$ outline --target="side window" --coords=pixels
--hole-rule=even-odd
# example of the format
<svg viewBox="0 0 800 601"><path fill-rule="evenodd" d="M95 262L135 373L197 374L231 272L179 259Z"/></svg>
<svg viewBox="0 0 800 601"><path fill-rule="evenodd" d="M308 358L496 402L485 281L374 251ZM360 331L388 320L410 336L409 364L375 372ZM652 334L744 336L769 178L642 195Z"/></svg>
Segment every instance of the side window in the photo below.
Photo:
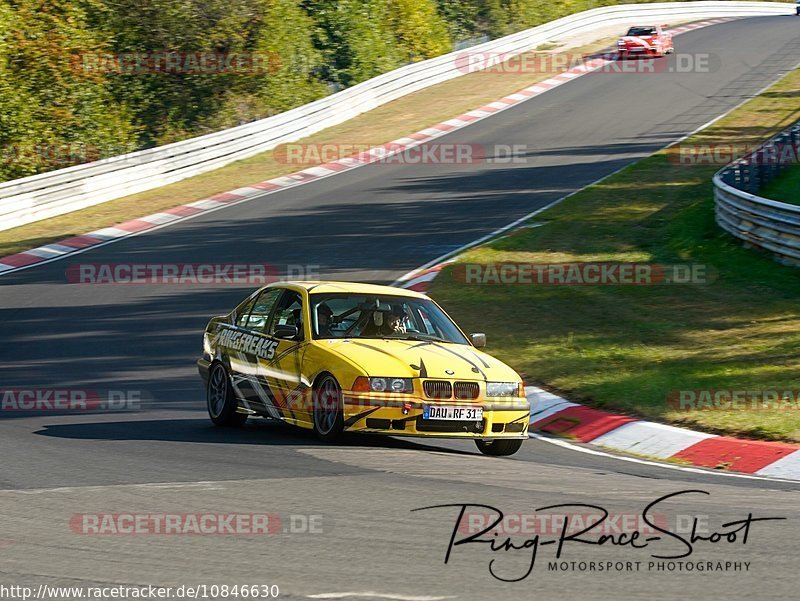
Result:
<svg viewBox="0 0 800 601"><path fill-rule="evenodd" d="M287 290L281 298L276 308L270 327L269 334L274 335L276 327L283 325L296 326L302 339L303 333L303 326L302 319L303 313L302 298L299 292Z"/></svg>
<svg viewBox="0 0 800 601"><path fill-rule="evenodd" d="M242 327L260 332L264 332L271 311L277 299L283 291L281 288L271 288L263 291L237 320L237 325Z"/></svg>
<svg viewBox="0 0 800 601"><path fill-rule="evenodd" d="M255 295L250 300L244 303L237 308L236 313L236 325L240 327L246 327L247 321L252 310L254 304L257 298Z"/></svg>

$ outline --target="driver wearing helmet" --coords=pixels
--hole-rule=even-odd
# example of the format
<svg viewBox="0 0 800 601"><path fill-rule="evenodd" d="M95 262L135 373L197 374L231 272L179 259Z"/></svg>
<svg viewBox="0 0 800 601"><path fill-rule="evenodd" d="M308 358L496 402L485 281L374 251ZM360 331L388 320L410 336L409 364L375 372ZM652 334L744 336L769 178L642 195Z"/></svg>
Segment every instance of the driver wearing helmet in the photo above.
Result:
<svg viewBox="0 0 800 601"><path fill-rule="evenodd" d="M405 318L405 312L399 307L394 307L387 317L385 325L385 333L390 334L406 333L406 328L404 324Z"/></svg>
<svg viewBox="0 0 800 601"><path fill-rule="evenodd" d="M324 302L317 307L317 315L318 335L321 337L329 337L333 336L331 329L333 313L332 309Z"/></svg>
<svg viewBox="0 0 800 601"><path fill-rule="evenodd" d="M372 311L366 326L363 331L362 335L366 337L383 337L406 332L404 324L405 314L400 307L392 307L390 311L380 310Z"/></svg>

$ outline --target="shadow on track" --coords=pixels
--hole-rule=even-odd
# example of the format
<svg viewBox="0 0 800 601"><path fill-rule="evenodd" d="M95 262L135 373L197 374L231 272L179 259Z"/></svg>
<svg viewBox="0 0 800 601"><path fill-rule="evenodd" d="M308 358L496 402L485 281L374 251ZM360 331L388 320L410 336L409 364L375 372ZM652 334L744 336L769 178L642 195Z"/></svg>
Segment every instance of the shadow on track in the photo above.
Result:
<svg viewBox="0 0 800 601"><path fill-rule="evenodd" d="M414 440L367 434L346 434L338 444L330 444L317 440L311 431L266 419L251 418L243 428L222 428L214 426L206 419L180 419L140 420L49 425L33 433L42 436L80 440L147 441L162 441L182 443L206 443L211 444L313 447L327 446L351 448L360 447L388 449L434 451L455 454L472 454L465 451L434 446Z"/></svg>

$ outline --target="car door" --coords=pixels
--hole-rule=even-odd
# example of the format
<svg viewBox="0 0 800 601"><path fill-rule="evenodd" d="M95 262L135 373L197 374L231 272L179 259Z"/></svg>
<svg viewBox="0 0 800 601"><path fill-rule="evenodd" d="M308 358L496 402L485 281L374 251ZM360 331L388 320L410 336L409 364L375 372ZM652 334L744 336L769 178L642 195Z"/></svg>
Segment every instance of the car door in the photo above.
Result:
<svg viewBox="0 0 800 601"><path fill-rule="evenodd" d="M305 336L306 309L303 295L298 291L287 289L278 301L269 323L268 337L276 343L274 355L270 358L259 358L259 375L269 388L274 406L287 420L295 423L309 421L309 412L306 403L309 392L307 384L302 381L302 359L307 343ZM286 329L296 328L296 336L286 336Z"/></svg>
<svg viewBox="0 0 800 601"><path fill-rule="evenodd" d="M256 295L236 312L233 324L228 327L230 331L220 337L229 362L235 395L256 410L263 410L271 406L270 395L259 380L258 373L259 357L270 357L274 354L277 344L266 337L264 333L268 325L271 314L283 292L283 288L266 288Z"/></svg>

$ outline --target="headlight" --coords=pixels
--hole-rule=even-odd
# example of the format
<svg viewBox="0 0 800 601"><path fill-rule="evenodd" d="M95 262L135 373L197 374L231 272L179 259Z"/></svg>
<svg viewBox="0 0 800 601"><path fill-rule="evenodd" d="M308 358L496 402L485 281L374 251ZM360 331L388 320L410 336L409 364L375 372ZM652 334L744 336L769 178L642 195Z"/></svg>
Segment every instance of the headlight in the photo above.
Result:
<svg viewBox="0 0 800 601"><path fill-rule="evenodd" d="M487 382L486 387L486 397L515 397L519 395L519 384L515 382Z"/></svg>
<svg viewBox="0 0 800 601"><path fill-rule="evenodd" d="M354 383L353 390L357 392L402 393L413 393L413 383L411 378L372 377L358 377Z"/></svg>

